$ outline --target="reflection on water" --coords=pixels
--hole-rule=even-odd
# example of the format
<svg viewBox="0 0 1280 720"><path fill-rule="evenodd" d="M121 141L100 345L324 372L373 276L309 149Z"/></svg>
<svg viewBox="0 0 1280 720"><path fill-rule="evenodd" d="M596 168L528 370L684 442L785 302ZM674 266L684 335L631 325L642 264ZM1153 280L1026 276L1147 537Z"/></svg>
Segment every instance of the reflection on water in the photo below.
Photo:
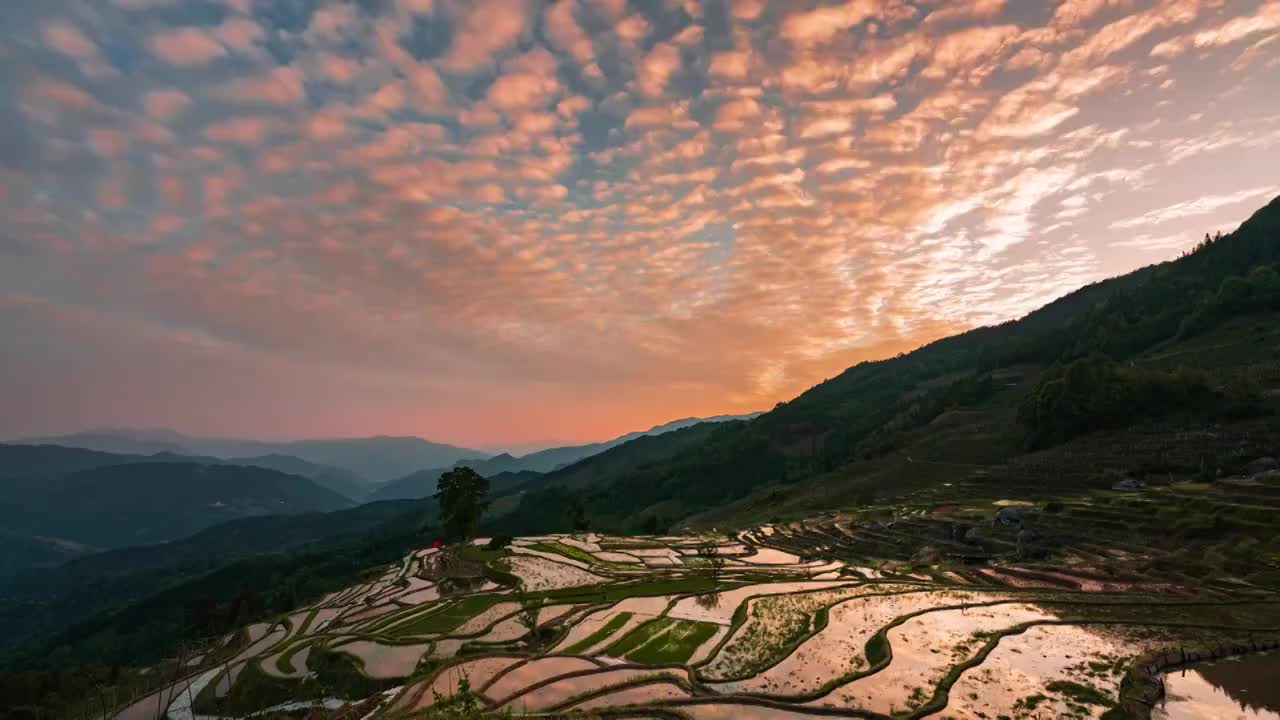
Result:
<svg viewBox="0 0 1280 720"><path fill-rule="evenodd" d="M1226 660L1169 673L1166 677L1166 700L1162 709L1153 714L1153 718L1180 720L1215 718L1247 720L1280 720L1280 654L1271 653Z"/></svg>

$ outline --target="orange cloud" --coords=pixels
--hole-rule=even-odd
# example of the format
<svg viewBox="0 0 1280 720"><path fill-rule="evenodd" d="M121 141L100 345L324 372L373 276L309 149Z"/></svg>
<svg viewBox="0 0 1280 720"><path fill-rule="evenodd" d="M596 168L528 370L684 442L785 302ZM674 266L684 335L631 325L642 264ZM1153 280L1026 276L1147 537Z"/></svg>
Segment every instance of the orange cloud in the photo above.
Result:
<svg viewBox="0 0 1280 720"><path fill-rule="evenodd" d="M847 0L840 4L820 7L807 11L794 13L786 18L781 26L780 35L791 43L799 45L816 45L830 40L839 34L877 16L878 4L872 0Z"/></svg>
<svg viewBox="0 0 1280 720"><path fill-rule="evenodd" d="M442 61L444 67L454 71L469 72L494 62L498 53L512 46L526 30L527 10L524 0L479 0L467 8L457 24L450 49Z"/></svg>
<svg viewBox="0 0 1280 720"><path fill-rule="evenodd" d="M662 95L669 80L679 69L681 64L679 49L676 45L669 43L658 43L644 57L637 72L637 84L642 92L651 97L657 97Z"/></svg>

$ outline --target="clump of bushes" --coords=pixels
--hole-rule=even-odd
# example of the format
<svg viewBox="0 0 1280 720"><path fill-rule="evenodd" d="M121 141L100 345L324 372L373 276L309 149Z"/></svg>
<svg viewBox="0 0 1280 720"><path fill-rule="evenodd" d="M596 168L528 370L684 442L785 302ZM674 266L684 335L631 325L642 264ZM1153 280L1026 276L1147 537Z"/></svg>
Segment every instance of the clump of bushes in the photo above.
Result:
<svg viewBox="0 0 1280 720"><path fill-rule="evenodd" d="M1206 411L1218 404L1221 394L1212 387L1202 372L1185 369L1169 372L1122 366L1104 357L1093 355L1047 370L1037 386L1024 400L1018 411L1018 420L1027 432L1030 447L1043 447L1095 430L1126 425L1142 419L1152 418L1183 411Z"/></svg>

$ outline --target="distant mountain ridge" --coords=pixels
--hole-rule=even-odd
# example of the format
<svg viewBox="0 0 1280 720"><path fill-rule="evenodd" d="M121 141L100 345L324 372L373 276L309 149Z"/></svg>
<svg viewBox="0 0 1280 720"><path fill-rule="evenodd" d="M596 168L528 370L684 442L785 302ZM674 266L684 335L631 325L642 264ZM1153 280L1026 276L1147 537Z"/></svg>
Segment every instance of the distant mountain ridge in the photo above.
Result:
<svg viewBox="0 0 1280 720"><path fill-rule="evenodd" d="M645 431L634 431L603 442L551 448L518 456L504 453L488 458L469 458L458 461L455 465L465 465L488 477L503 472L516 472L528 470L545 473L554 471L586 458L640 437L662 434L702 423L715 423L751 419L761 414L757 412L740 415L720 415L703 418L689 417L654 426Z"/></svg>
<svg viewBox="0 0 1280 720"><path fill-rule="evenodd" d="M488 458L490 454L477 450L434 442L411 436L375 436L362 438L312 439L279 442L247 439L190 436L171 430L102 429L56 436L25 438L17 442L33 445L55 445L124 454L151 455L158 453L194 456L210 456L226 460L252 458L275 464L274 456L288 456L319 465L331 466L355 475L359 480L369 483L384 482L427 467L448 467L465 458Z"/></svg>
<svg viewBox="0 0 1280 720"><path fill-rule="evenodd" d="M281 468L325 474L341 472L293 458L249 458L239 465L217 458L196 458L165 453L146 456L117 454L57 446L0 445L0 554L5 572L32 566L47 565L105 548L164 542L181 538L228 520L267 514L279 515L336 510L352 506L355 501L303 475L265 467L272 462Z"/></svg>
<svg viewBox="0 0 1280 720"><path fill-rule="evenodd" d="M306 478L353 501L358 500L368 493L369 483L357 474L342 468L314 463L292 456L274 454L255 457L225 458L203 455L181 454L166 450L152 454L118 453L77 447L48 444L32 445L0 444L0 481L6 478L23 479L54 477L74 471L106 466L135 463L170 462L252 466L274 470ZM0 508L5 504L5 496L0 494Z"/></svg>
<svg viewBox="0 0 1280 720"><path fill-rule="evenodd" d="M504 474L521 477L521 485L533 486L529 473L550 473L567 468L581 461L640 438L661 435L705 423L712 424L755 418L759 413L742 415L721 415L704 418L685 418L654 426L644 431L635 431L607 441L582 445L551 448L516 457L506 453L487 458L460 459L454 466L464 465L491 479ZM449 467L438 467L418 470L380 486L368 496L367 500L382 500L420 498L434 493L436 480Z"/></svg>

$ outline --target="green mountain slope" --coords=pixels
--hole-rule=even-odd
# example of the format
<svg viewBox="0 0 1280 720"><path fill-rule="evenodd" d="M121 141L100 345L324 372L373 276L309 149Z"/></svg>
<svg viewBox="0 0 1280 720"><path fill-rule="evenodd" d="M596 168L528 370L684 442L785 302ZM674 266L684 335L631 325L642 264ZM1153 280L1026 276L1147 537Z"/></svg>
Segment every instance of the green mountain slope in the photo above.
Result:
<svg viewBox="0 0 1280 720"><path fill-rule="evenodd" d="M807 509L824 509L821 503L841 497L835 489L857 486L855 493L894 493L905 477L911 487L942 482L1025 453L1032 429L1019 420L1019 409L1030 397L1059 392L1063 371L1054 370L1040 387L1041 374L1054 365L1066 365L1097 353L1104 367L1120 367L1147 352L1176 353L1196 337L1240 315L1280 309L1276 265L1280 260L1280 201L1279 197L1228 235L1207 243L1182 258L1082 288L1018 320L957 335L891 359L861 363L747 423L726 426L662 462L593 476L586 493L591 512L601 526L623 530L660 528L709 508L723 508L767 487L775 505L788 494L812 499ZM1197 380L1215 398L1208 405L1192 407L1164 401L1104 424L1112 430L1173 414L1193 423L1248 423L1246 416L1271 413L1266 397L1277 385L1257 386L1275 365L1274 347L1252 347L1230 375ZM903 450L904 438L950 414L965 462L925 469L886 456ZM1099 421L1098 398L1110 390L1152 386L1163 391L1189 381L1163 369L1145 375L1109 369L1095 376L1108 382L1075 383L1062 400L1094 407L1082 428ZM520 532L563 529L563 516L544 509L562 501L550 488L527 494L510 519L509 529ZM876 476L875 483L850 480ZM813 492L815 485L832 492Z"/></svg>
<svg viewBox="0 0 1280 720"><path fill-rule="evenodd" d="M518 504L499 503L485 527L494 532L533 532L562 527L565 522L565 512L572 497L596 492L597 486L608 485L616 478L643 473L646 468L660 464L689 451L705 446L709 439L724 433L732 433L746 425L744 421L708 422L653 436L642 436L558 470L544 475L523 494Z"/></svg>

